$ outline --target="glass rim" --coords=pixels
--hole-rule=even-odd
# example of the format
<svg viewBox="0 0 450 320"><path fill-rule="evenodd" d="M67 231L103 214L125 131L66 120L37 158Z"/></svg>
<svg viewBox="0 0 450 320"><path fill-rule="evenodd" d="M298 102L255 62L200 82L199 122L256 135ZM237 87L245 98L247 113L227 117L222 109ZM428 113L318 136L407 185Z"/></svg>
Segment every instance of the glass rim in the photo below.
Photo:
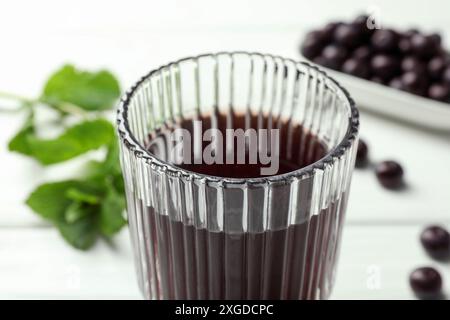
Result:
<svg viewBox="0 0 450 320"><path fill-rule="evenodd" d="M336 159L344 155L346 151L350 148L353 141L357 138L359 127L359 112L353 99L348 92L339 82L315 65L305 61L299 61L277 55L243 51L221 51L221 52L201 54L196 56L191 56L180 59L161 66L148 72L133 84L122 96L118 104L117 111L116 127L119 137L136 158L141 158L146 161L160 171L165 172L174 176L185 177L189 180L205 180L206 183L236 185L248 184L253 185L282 182L292 178L300 178L306 176L312 176L315 170L322 170ZM239 54L250 56L258 56L262 58L278 59L295 64L300 64L320 74L327 80L332 82L337 88L337 94L341 94L347 103L349 109L348 126L346 133L341 140L320 159L304 167L286 173L274 175L248 178L241 178L223 177L199 173L182 168L176 165L158 158L150 152L138 141L130 128L128 120L128 109L131 99L140 88L142 83L149 79L155 74L161 71L165 68L169 68L184 61L195 60L206 57L213 57L221 55L227 55L232 56Z"/></svg>

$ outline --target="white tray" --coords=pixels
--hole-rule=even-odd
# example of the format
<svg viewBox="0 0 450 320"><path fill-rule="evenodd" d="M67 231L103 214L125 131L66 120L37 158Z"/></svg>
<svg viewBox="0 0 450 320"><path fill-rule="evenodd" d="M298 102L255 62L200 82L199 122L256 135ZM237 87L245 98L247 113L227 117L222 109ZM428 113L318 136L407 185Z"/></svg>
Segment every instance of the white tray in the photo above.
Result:
<svg viewBox="0 0 450 320"><path fill-rule="evenodd" d="M327 72L330 76L334 78L348 90L355 101L359 109L363 109L385 115L393 118L436 130L450 131L450 103L445 103L415 95L395 89L333 70L318 65L319 68ZM311 63L309 60L303 57L303 59Z"/></svg>

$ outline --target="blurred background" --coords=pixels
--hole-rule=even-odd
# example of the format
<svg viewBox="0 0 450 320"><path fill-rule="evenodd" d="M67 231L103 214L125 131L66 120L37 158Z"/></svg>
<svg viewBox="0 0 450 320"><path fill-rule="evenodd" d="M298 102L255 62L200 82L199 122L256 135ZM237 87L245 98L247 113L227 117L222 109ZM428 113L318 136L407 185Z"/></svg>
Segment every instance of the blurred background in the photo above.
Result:
<svg viewBox="0 0 450 320"><path fill-rule="evenodd" d="M403 29L415 27L427 32L440 32L448 49L450 33L449 15L450 3L444 0L416 1L321 1L279 0L239 1L235 0L221 1L103 1L99 0L55 1L51 0L31 1L16 0L0 3L0 90L32 97L38 95L48 75L65 63L73 63L82 68L93 69L108 68L119 78L123 91L141 76L157 66L184 57L208 52L236 50L255 51L299 59L299 45L306 32L335 20L349 20L362 13L377 11L381 25ZM408 188L397 192L387 191L380 186L371 170L355 170L336 283L332 299L409 299L414 297L408 285L408 273L417 266L432 265L441 271L444 278L444 290L450 291L450 264L433 262L419 244L419 235L424 226L436 223L450 227L450 135L444 131L437 132L363 112L361 123L361 135L368 143L372 161L395 159L403 165ZM77 165L77 160L45 170L34 162L7 150L7 142L23 123L21 116L0 114L0 298L140 298L135 278L133 260L126 228L110 243L99 242L88 252L77 251L63 241L56 230L37 216L24 204L24 200L36 185L45 181L66 178Z"/></svg>

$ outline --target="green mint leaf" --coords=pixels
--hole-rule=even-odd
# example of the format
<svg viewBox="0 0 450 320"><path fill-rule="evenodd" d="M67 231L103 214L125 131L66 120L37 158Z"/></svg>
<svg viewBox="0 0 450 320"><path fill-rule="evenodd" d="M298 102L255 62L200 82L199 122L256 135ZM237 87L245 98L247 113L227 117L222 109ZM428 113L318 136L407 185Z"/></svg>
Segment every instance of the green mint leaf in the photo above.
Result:
<svg viewBox="0 0 450 320"><path fill-rule="evenodd" d="M91 150L97 149L105 145L110 145L115 139L114 129L111 123L104 119L95 119L97 120L86 121L73 126L69 128L61 135L54 139L42 139L36 136L34 130L31 120L28 120L23 129L9 142L9 150L21 153L34 158L44 165L49 165L69 160Z"/></svg>
<svg viewBox="0 0 450 320"><path fill-rule="evenodd" d="M105 198L102 200L100 212L99 224L100 232L106 236L110 236L114 234L120 230L126 223L123 213L125 208L125 202L124 195L117 192L112 185L109 185L107 191Z"/></svg>
<svg viewBox="0 0 450 320"><path fill-rule="evenodd" d="M31 155L32 151L31 147L29 143L29 137L34 135L34 127L33 123L34 119L34 112L30 111L22 128L10 141L8 145L8 150L18 152L27 155Z"/></svg>
<svg viewBox="0 0 450 320"><path fill-rule="evenodd" d="M29 155L37 159L42 165L49 165L65 161L73 158L91 150L97 149L112 142L115 138L114 129L111 123L103 119L96 119L98 120L86 121L76 125L66 130L63 134L56 138L47 140L31 135L26 137L31 151Z"/></svg>
<svg viewBox="0 0 450 320"><path fill-rule="evenodd" d="M119 156L119 146L116 138L113 143L109 145L107 154L103 163L103 165L107 170L113 174L117 174L121 175L121 170Z"/></svg>
<svg viewBox="0 0 450 320"><path fill-rule="evenodd" d="M73 200L67 198L66 195L67 191L71 189L80 187L80 182L73 180L67 180L67 181L48 183L41 185L31 193L25 203L36 213L46 219L56 223L63 219L67 209L71 204Z"/></svg>
<svg viewBox="0 0 450 320"><path fill-rule="evenodd" d="M97 195L92 195L94 194L75 188L70 188L72 189L68 189L66 193L66 197L78 203L84 203L92 205L95 205L99 203L100 199Z"/></svg>
<svg viewBox="0 0 450 320"><path fill-rule="evenodd" d="M95 242L97 238L98 233L97 228L97 217L91 214L89 215L83 216L78 219L74 222L70 223L64 220L60 221L57 225L60 232L63 237L67 242L73 246L78 249L85 250L90 248Z"/></svg>
<svg viewBox="0 0 450 320"><path fill-rule="evenodd" d="M121 171L119 157L119 153L117 139L114 140L108 147L106 155L103 161L97 161L93 160L88 162L85 169L86 176L93 178L100 177L107 175L113 175L120 174L121 176Z"/></svg>
<svg viewBox="0 0 450 320"><path fill-rule="evenodd" d="M123 177L121 174L117 174L112 177L113 181L114 188L120 193L123 194L125 194L125 187Z"/></svg>
<svg viewBox="0 0 450 320"><path fill-rule="evenodd" d="M125 192L124 187L124 183L120 165L119 156L119 151L118 144L115 139L114 142L108 148L108 152L103 161L89 161L85 169L86 177L91 180L96 181L100 184L105 188L105 182L107 181L112 184L116 191L123 194ZM110 177L105 180L105 176Z"/></svg>
<svg viewBox="0 0 450 320"><path fill-rule="evenodd" d="M80 202L72 202L67 208L64 215L65 221L67 223L73 223L87 216L93 212L90 211L92 211L90 206Z"/></svg>
<svg viewBox="0 0 450 320"><path fill-rule="evenodd" d="M46 102L52 105L57 105L63 103L69 103L90 111L104 110L112 108L120 93L120 89L118 81L110 72L103 70L96 72L91 72L79 70L71 65L65 65L51 76L45 85L41 99Z"/></svg>

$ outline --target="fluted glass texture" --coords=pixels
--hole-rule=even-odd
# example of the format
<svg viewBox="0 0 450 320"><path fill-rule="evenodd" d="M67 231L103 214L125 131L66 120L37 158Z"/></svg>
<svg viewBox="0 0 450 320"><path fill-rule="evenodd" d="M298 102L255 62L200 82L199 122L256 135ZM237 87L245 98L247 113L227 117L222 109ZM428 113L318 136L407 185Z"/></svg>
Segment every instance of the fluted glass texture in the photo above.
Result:
<svg viewBox="0 0 450 320"><path fill-rule="evenodd" d="M126 187L128 219L140 289L146 299L327 299L333 285L346 206L357 146L359 119L353 101L340 85L317 68L308 64L275 56L252 53L236 52L211 54L180 60L153 71L138 81L124 96L119 105L117 122L121 151L121 161ZM313 151L306 132L315 136L326 146L326 155L303 168L285 174L242 179L204 175L179 168L167 159L167 142L161 132L168 132L183 120L209 117L212 128L217 125L219 114L227 116L227 127L233 128L232 115L241 114L247 119L246 127L252 126L251 117L265 117L271 120L266 126L273 127L300 124L305 131L286 130L290 133L280 141L291 156L306 157ZM146 148L152 139L161 139L158 150L150 151Z"/></svg>

